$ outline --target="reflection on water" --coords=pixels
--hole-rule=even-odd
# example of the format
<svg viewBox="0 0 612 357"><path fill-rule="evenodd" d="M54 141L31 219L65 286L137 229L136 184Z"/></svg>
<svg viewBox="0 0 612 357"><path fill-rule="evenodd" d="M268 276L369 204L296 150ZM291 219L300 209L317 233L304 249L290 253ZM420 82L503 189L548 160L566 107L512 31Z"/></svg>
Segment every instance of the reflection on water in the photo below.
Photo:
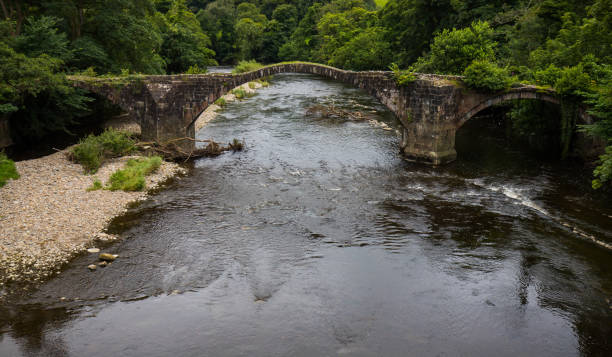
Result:
<svg viewBox="0 0 612 357"><path fill-rule="evenodd" d="M308 75L280 75L254 98L232 104L197 136L222 141L244 138L248 149L244 152L195 161L190 173L113 224L124 238L107 249L121 255L113 265L95 272L86 271L93 257L80 256L58 277L32 292L0 307L0 355L120 355L124 356L207 355L493 355L596 356L612 353L612 339L612 252L583 237L580 232L608 245L612 240L611 212L606 200L573 181L574 169L530 158L528 154L507 149L475 123L458 131L459 161L447 167L433 168L410 164L400 158L396 134L364 123L304 117L307 107L319 103L377 112L378 120L396 128L398 124L384 107L360 91Z"/></svg>

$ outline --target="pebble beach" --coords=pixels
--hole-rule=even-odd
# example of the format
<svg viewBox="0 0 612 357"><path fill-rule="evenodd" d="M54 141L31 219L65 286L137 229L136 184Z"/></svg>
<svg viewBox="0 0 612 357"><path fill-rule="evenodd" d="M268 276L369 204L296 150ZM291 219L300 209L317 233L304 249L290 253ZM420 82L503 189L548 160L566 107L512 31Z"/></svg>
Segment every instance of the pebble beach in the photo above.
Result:
<svg viewBox="0 0 612 357"><path fill-rule="evenodd" d="M111 220L125 212L129 204L144 199L148 192L131 192L100 190L87 191L96 178L105 183L112 173L123 166L130 157L117 158L105 163L95 175L84 175L82 166L67 159L68 149L40 158L16 162L16 167L21 177L17 180L10 180L4 187L0 188L0 288L8 282L36 282L60 271L62 266L77 254L93 246L98 242L117 239L103 232ZM146 178L148 191L152 190L168 179L185 170L175 163L164 162L158 170Z"/></svg>

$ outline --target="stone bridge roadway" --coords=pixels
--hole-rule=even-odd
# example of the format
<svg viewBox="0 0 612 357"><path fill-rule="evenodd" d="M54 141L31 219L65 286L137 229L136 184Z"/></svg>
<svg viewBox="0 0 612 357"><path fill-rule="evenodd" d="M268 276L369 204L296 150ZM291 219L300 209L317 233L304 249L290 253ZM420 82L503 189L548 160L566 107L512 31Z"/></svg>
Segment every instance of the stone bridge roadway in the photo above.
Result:
<svg viewBox="0 0 612 357"><path fill-rule="evenodd" d="M271 65L251 72L240 74L158 75L111 78L68 77L75 86L88 90L106 98L140 120L143 140L155 140L160 142L181 137L195 137L194 124L200 113L216 100L237 86L258 79L280 73L305 73L314 74L340 81L362 89L379 100L395 114L403 126L401 148L406 157L410 160L438 165L452 161L456 158L455 143L455 132L469 119L482 110L505 101L516 99L536 99L559 104L559 100L554 91L528 86L522 86L495 93L484 93L469 89L461 82L461 77L424 74L417 74L415 81L405 86L398 86L394 80L391 72L377 71L360 72L348 71L313 63L287 63ZM193 145L191 140L184 145Z"/></svg>

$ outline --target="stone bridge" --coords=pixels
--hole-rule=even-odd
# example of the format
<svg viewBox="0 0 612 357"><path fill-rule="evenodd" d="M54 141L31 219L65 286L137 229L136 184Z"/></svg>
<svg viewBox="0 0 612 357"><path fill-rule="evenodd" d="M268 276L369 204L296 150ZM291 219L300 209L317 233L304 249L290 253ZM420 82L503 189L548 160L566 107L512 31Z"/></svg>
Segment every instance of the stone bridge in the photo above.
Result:
<svg viewBox="0 0 612 357"><path fill-rule="evenodd" d="M398 86L392 76L392 72L376 71L361 72L347 71L323 65L307 63L287 63L267 66L251 72L238 74L165 75L133 76L117 78L107 78L69 77L75 86L88 90L106 98L137 118L140 123L143 140L164 141L177 138L195 136L194 124L200 113L216 100L234 88L242 84L279 73L309 73L340 81L362 89L376 98L396 115L403 127L401 145L402 151L409 160L429 163L436 165L452 161L456 158L455 143L455 133L466 121L479 112L491 106L513 99L534 99L559 103L554 91L541 89L531 86L522 86L495 93L484 93L469 89L462 83L461 77L424 74L416 74L416 81L404 86ZM190 140L186 145L194 145Z"/></svg>

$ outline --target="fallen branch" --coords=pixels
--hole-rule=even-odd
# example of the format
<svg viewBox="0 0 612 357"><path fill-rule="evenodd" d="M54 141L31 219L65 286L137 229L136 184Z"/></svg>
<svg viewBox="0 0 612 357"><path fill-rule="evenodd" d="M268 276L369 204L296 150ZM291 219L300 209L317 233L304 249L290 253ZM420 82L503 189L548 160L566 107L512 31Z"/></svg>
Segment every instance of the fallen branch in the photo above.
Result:
<svg viewBox="0 0 612 357"><path fill-rule="evenodd" d="M161 143L157 142L140 142L135 145L143 151L147 151L162 156L164 159L172 161L187 161L194 158L205 157L212 157L217 156L227 151L240 151L244 149L244 142L235 139L226 145L220 144L212 140L200 140L186 137L169 140ZM204 148L195 148L191 150L186 150L177 144L183 141L201 142L208 143Z"/></svg>

